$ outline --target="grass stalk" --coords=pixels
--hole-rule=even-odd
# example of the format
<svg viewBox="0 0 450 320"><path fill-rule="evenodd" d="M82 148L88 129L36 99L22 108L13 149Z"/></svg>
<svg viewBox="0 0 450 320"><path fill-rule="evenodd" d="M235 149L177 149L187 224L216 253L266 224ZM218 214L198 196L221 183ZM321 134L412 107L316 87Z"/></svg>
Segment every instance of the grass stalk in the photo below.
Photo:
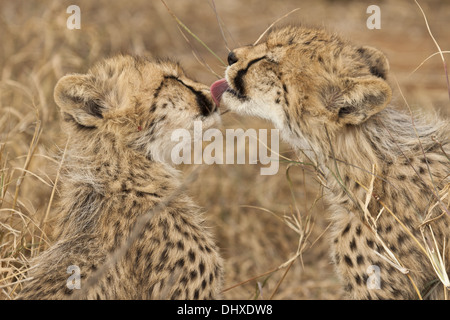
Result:
<svg viewBox="0 0 450 320"><path fill-rule="evenodd" d="M222 65L226 67L228 65L211 49L210 49L208 45L207 45L194 33L175 15L165 2L166 1L162 0L161 1L166 8L169 13L178 24L195 39L215 57Z"/></svg>

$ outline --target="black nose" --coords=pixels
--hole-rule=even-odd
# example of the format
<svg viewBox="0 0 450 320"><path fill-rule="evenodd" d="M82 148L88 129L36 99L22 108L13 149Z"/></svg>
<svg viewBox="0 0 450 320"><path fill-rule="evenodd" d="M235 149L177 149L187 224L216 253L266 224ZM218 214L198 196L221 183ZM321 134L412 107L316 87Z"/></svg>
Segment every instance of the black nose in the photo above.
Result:
<svg viewBox="0 0 450 320"><path fill-rule="evenodd" d="M228 63L230 66L238 61L238 60L234 52L232 50L229 54L227 59Z"/></svg>

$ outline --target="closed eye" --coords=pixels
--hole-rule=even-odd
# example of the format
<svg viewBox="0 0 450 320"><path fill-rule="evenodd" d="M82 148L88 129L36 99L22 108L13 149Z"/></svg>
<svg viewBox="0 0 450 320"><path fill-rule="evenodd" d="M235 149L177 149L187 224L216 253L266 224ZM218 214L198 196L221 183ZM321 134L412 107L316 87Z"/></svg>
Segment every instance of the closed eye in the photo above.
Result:
<svg viewBox="0 0 450 320"><path fill-rule="evenodd" d="M254 64L262 60L268 58L265 56L261 56L263 57L257 58L249 62L247 66L244 70L248 71L249 68Z"/></svg>
<svg viewBox="0 0 450 320"><path fill-rule="evenodd" d="M199 106L201 113L203 116L207 116L211 114L214 110L214 106L213 105L207 97L200 91L199 91L188 85L178 78L173 76L167 76L164 78L169 79L173 79L177 81L187 88L188 89L195 95L197 104Z"/></svg>
<svg viewBox="0 0 450 320"><path fill-rule="evenodd" d="M279 62L267 56L265 56L265 58L268 62L273 63L278 65L279 63Z"/></svg>
<svg viewBox="0 0 450 320"><path fill-rule="evenodd" d="M266 56L262 56L262 57L254 59L255 60L250 61L245 69L242 69L237 72L236 76L233 81L236 90L241 96L245 96L245 90L244 79L243 79L245 75L251 66L260 61L266 59Z"/></svg>

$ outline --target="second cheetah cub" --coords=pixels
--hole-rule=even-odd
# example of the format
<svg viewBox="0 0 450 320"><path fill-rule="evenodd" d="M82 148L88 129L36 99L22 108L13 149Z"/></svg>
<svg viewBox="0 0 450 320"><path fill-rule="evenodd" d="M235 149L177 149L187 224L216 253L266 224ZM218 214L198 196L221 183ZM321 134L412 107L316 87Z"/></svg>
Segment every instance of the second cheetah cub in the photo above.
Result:
<svg viewBox="0 0 450 320"><path fill-rule="evenodd" d="M179 172L171 166L170 151L175 142L171 141L171 131L180 128L192 130L194 121L203 121L204 127L210 127L221 119L210 96L208 87L189 79L178 64L167 61L154 62L143 58L127 56L118 56L98 64L86 74L75 74L62 77L55 89L55 100L61 109L65 130L69 133L70 141L63 168L60 221L56 231L57 242L35 260L30 275L33 279L27 283L19 295L20 299L70 299L77 290L67 285L71 266L79 268L81 291L85 282L105 261L106 257L120 247L129 236L137 219L155 207L181 185ZM222 261L210 232L205 229L201 211L188 196L179 193L163 210L155 213L140 236L131 245L123 258L110 268L98 282L86 291L82 299L211 299L220 298L222 279Z"/></svg>
<svg viewBox="0 0 450 320"><path fill-rule="evenodd" d="M300 27L284 27L271 33L263 43L234 49L228 57L229 65L226 72L226 79L220 80L211 87L214 99L235 112L264 118L271 121L280 131L281 135L296 151L299 156L306 157L326 179L325 198L330 205L332 222L332 257L350 298L363 299L411 299L442 296L449 284L444 275L450 266L450 219L448 203L450 180L450 133L448 120L414 118L389 105L392 92L386 80L389 68L385 55L375 48L354 45L324 30ZM433 264L438 261L437 250L446 258L439 272L435 272L428 249L434 250Z"/></svg>

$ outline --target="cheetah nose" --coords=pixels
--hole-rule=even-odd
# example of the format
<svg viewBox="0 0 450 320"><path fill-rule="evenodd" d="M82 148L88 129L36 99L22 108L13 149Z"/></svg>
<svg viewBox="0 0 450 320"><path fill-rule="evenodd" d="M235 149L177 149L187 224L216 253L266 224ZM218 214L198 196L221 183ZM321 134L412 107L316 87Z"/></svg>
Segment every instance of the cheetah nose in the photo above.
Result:
<svg viewBox="0 0 450 320"><path fill-rule="evenodd" d="M238 59L233 51L231 51L228 55L227 61L228 61L229 66L230 66L238 61Z"/></svg>

